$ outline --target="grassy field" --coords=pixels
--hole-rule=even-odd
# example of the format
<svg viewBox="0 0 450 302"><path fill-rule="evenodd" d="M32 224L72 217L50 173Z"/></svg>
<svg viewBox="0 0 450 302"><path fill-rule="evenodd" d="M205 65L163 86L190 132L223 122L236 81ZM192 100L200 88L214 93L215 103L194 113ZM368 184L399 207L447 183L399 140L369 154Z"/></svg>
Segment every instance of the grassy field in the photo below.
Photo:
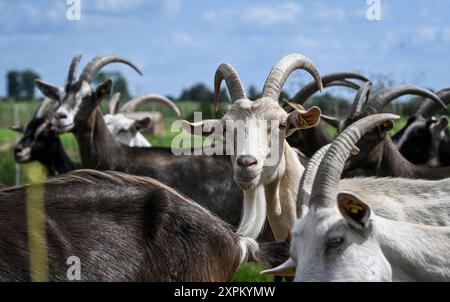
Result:
<svg viewBox="0 0 450 302"><path fill-rule="evenodd" d="M21 138L16 133L8 129L9 126L14 124L14 102L4 101L0 103L0 183L12 186L15 182L15 163L12 156L12 149L17 139ZM144 134L154 146L161 146L170 147L171 141L178 133L170 131L170 125L178 118L166 108L158 105L151 105L143 109L154 110L162 110L166 127L162 135L154 135ZM195 102L184 101L177 103L182 113L182 119L193 121L193 112L198 111L203 112L203 118L212 118L220 116L226 108L226 104L222 104L218 114L213 111L211 104L202 104ZM245 264L236 274L234 281L273 281L272 277L259 275L259 272L265 267L255 264ZM43 179L45 175L38 163L20 165L20 178L22 183L28 182L31 175L35 181L39 177ZM64 134L61 137L65 150L74 161L79 162L78 146L74 137L70 134ZM20 115L20 121L24 123L28 122L32 117L38 102L21 102L17 104ZM395 131L404 125L405 120L403 119L396 123ZM336 131L325 123L324 125L331 134L335 135ZM104 112L106 112L106 104L102 104Z"/></svg>

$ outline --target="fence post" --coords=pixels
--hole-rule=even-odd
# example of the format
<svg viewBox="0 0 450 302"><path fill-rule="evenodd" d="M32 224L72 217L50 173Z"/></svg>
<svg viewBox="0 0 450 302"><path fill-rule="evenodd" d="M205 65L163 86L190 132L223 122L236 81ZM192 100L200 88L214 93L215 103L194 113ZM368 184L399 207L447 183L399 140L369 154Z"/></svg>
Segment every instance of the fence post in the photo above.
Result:
<svg viewBox="0 0 450 302"><path fill-rule="evenodd" d="M19 125L20 123L20 114L19 107L17 103L17 100L14 100L14 125ZM21 168L20 166L16 161L15 166L15 183L16 185L20 185L21 183ZM16 141L16 145L20 139L20 135L17 131L15 135Z"/></svg>

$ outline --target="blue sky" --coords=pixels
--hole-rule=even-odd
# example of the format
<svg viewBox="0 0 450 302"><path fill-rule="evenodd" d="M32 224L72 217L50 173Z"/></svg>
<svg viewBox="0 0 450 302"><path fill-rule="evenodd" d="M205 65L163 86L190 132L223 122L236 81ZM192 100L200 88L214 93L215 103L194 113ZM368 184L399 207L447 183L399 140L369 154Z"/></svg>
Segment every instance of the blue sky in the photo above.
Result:
<svg viewBox="0 0 450 302"><path fill-rule="evenodd" d="M81 21L68 21L66 17L67 0L0 0L0 96L6 93L5 73L9 69L31 68L39 72L44 80L61 85L64 81L70 60L77 53L83 53L82 65L98 54L113 53L128 57L142 69L144 76L140 77L125 67L118 65L109 67L110 70L121 70L127 76L132 94L153 93L178 95L182 89L200 81L212 86L214 71L221 62L231 63L239 72L246 88L253 84L260 90L272 65L286 53L299 52L311 58L322 74L345 70L359 71L367 75L388 73L395 82L416 84L435 89L450 87L450 0L382 0L381 21L368 21L366 17L367 0L301 1L277 0L271 1L141 0L81 0ZM309 79L303 72L296 72L286 85L287 92L294 93L301 82Z"/></svg>

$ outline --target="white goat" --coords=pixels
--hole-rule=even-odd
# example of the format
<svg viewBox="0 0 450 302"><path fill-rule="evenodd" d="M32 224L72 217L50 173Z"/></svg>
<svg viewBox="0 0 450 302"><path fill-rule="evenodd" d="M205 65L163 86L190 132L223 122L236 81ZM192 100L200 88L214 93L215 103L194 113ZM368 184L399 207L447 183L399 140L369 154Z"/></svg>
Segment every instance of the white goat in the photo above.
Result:
<svg viewBox="0 0 450 302"><path fill-rule="evenodd" d="M180 117L180 112L177 106L171 101L163 96L151 94L144 95L134 98L128 102L117 112L120 99L120 93L116 93L111 99L109 105L109 113L103 116L108 129L117 141L132 147L150 147L151 143L139 132L142 130L148 129L154 121L160 118L160 112L135 112L138 106L148 103L160 103L168 106Z"/></svg>
<svg viewBox="0 0 450 302"><path fill-rule="evenodd" d="M240 234L256 238L264 225L267 206L267 215L272 232L277 240L283 240L287 238L289 230L296 218L296 204L299 182L303 171L303 167L294 151L284 139L299 129L304 129L316 126L320 119L320 108L312 107L308 111L296 110L288 114L278 103L281 90L288 77L294 70L303 69L311 74L321 90L322 82L319 74L313 63L307 58L298 54L291 54L282 58L272 69L266 80L261 98L253 101L246 98L243 87L238 74L232 66L227 64L221 64L218 68L215 75L215 103L217 108L222 80L225 80L231 99L233 103L221 120L208 120L196 123L185 122L183 126L188 131L195 134L200 133L210 135L212 129L221 126L226 132L226 146L231 159L234 170L234 178L236 182L244 192L244 211L238 231ZM233 130L228 128L229 124L234 124ZM220 131L219 136L224 136L225 131ZM233 143L229 143L232 136ZM235 129L238 134L234 135ZM239 133L243 134L240 138Z"/></svg>
<svg viewBox="0 0 450 302"><path fill-rule="evenodd" d="M377 198L369 197L361 190L355 193L350 187L348 191L343 191L339 179L345 163L355 144L364 133L375 125L397 117L389 114L381 114L364 118L347 128L329 148L324 159L320 160L326 148L322 149L314 161L318 160L320 165L311 190L310 185L311 176L305 181L307 171L302 179L300 200L311 204L304 204L300 219L295 223L293 238L291 245L291 258L277 268L263 272L282 275L295 275L295 281L450 281L450 259L447 254L450 249L450 200L450 180L432 181L397 179L379 179L378 192L378 204L374 202ZM441 226L418 224L432 222L447 226ZM367 186L369 194L374 189ZM317 167L317 162L310 165Z"/></svg>

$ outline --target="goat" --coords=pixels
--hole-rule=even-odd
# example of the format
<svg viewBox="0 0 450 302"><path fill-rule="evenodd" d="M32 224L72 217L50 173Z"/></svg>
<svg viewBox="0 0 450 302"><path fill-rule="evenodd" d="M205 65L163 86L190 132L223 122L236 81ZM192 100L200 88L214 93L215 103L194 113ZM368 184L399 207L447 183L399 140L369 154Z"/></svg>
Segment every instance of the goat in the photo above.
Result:
<svg viewBox="0 0 450 302"><path fill-rule="evenodd" d="M332 138L324 128L319 125L316 127L301 130L296 132L286 139L291 147L297 148L308 157L310 157L323 146L331 142ZM368 81L368 79L360 74L349 72L341 72L337 73L332 73L322 77L323 88L331 87L342 86L357 90L359 89L359 86L348 79L355 79L363 81ZM299 104L301 107L312 95L318 91L317 86L314 81L309 83L296 93L294 97L283 107L287 112L291 112L293 107L288 104ZM326 122L332 120L322 115L322 119Z"/></svg>
<svg viewBox="0 0 450 302"><path fill-rule="evenodd" d="M80 165L73 162L66 153L59 138L59 136L56 132L51 123L52 116L54 112L54 108L50 110L48 107L54 107L54 101L47 98L39 105L33 117L26 127L18 126L13 126L9 128L24 135L14 147L14 158L17 163L28 163L34 161L40 162L46 169L48 175L51 176L67 173L80 167Z"/></svg>
<svg viewBox="0 0 450 302"><path fill-rule="evenodd" d="M158 103L166 105L170 108L179 116L181 114L177 106L171 101L165 97L158 95L149 94L140 96L132 99L122 107L120 111L116 110L120 96L120 93L116 93L110 101L109 112L103 116L108 129L115 138L122 143L134 147L151 147L151 144L147 140L139 131L149 128L154 121L155 117L153 112L134 112L141 105L151 103Z"/></svg>
<svg viewBox="0 0 450 302"><path fill-rule="evenodd" d="M450 177L450 167L441 167L433 168L423 165L414 165L402 156L391 139L388 135L389 130L393 127L393 122L386 122L376 127L370 131L358 142L357 146L360 150L359 154L351 157L344 170L343 177L356 176L384 176L429 179L440 179ZM340 130L344 129L355 121L365 116L379 112L388 104L398 97L409 94L416 95L428 98L432 100L441 106L445 107L445 105L437 95L428 90L412 85L401 85L380 91L372 97L368 96L370 89L366 92L366 96L356 98L353 107L360 109L352 110L352 114L341 123Z"/></svg>
<svg viewBox="0 0 450 302"><path fill-rule="evenodd" d="M311 164L312 170L305 172L302 184L306 194L302 194L301 198L310 204L305 204L305 210L295 224L293 238L291 244L291 258L279 267L262 272L268 274L295 275L295 281L450 281L450 262L447 256L450 245L449 192L450 180L432 181L401 179L384 179L378 180L385 185L379 188L386 196L371 200L362 192L356 192L350 187L342 189L340 177L352 149L364 133L377 124L398 118L390 114L379 114L361 119L344 130L328 149L320 150L315 162ZM434 214L441 217L445 226L425 225L411 212L436 201L434 212L428 212L428 217L433 218ZM392 200L402 203L406 201L410 204L401 209L392 204ZM405 201L401 201L404 194L409 195Z"/></svg>
<svg viewBox="0 0 450 302"><path fill-rule="evenodd" d="M108 130L98 106L104 96L110 93L113 81L109 79L97 86L95 90L91 87L92 79L97 72L106 65L115 62L122 62L138 70L136 66L124 58L112 55L98 56L87 64L77 81L74 69L69 70L70 80L63 89L37 80L37 86L45 96L62 102L55 115L55 127L62 132L72 131L78 143L83 167L101 170L114 170L136 175L147 176L154 178L173 188L204 206L233 226L238 226L241 214L242 193L233 180L233 171L229 157L216 155L210 156L176 156L170 148L153 147L149 148L131 147L117 142ZM81 55L77 55L70 66L77 65Z"/></svg>
<svg viewBox="0 0 450 302"><path fill-rule="evenodd" d="M444 115L437 121L433 116L438 112L441 107L436 105L432 100L426 100L413 116L409 118L406 125L391 138L403 156L409 161L414 164L426 164L432 167L442 166L446 165L442 163L449 163L450 148L446 147L445 141L448 141L448 118ZM437 94L445 104L450 103L450 89L445 89L438 92Z"/></svg>
<svg viewBox="0 0 450 302"><path fill-rule="evenodd" d="M303 69L312 75L318 87L322 90L322 82L319 74L313 63L307 58L299 54L291 54L282 58L278 63L274 65L265 82L262 97L252 101L247 98L237 71L230 65L225 63L220 65L216 71L214 81L215 94L214 101L216 110L219 102L221 81L225 80L232 103L225 115L219 120L208 120L196 123L190 123L185 121L183 125L187 131L196 134L210 135L209 129L223 129L227 131L218 131L218 135L227 142L226 147L234 169L234 179L244 193L244 211L238 232L256 239L260 232L267 216L272 232L277 240L283 240L288 236L289 228L296 218L296 202L298 186L303 169L294 151L284 139L289 136L297 130L316 126L320 120L320 108L312 107L307 111L295 110L289 114L279 105L278 101L282 87L289 76L295 69ZM241 141L239 134L234 135L235 131L245 132ZM231 135L234 144L228 144ZM234 123L232 130L226 127Z"/></svg>
<svg viewBox="0 0 450 302"><path fill-rule="evenodd" d="M258 245L253 239L235 234L224 222L196 203L184 197L174 190L150 178L127 175L119 172L104 172L89 170L78 170L67 175L53 178L44 183L11 188L0 192L0 281L29 281L31 273L29 263L31 248L28 243L26 205L27 194L39 186L44 193L45 217L45 238L40 238L47 243L48 265L48 274L50 281L67 281L67 259L72 256L78 257L81 264L80 276L82 281L230 281L241 263L249 257L254 261L276 263L281 255L271 256L275 252L282 252L285 243L271 243Z"/></svg>

